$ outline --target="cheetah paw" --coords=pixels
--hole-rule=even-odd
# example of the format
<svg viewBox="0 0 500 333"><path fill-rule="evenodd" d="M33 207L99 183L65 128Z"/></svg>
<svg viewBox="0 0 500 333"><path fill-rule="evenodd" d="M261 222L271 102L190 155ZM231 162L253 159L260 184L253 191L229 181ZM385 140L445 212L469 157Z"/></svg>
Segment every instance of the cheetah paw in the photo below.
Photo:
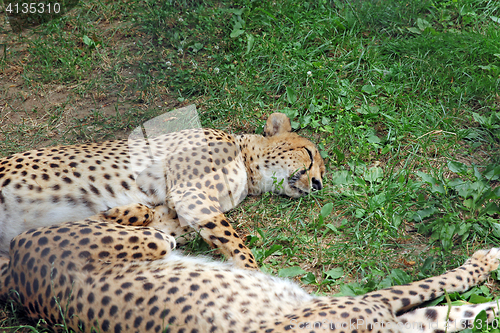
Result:
<svg viewBox="0 0 500 333"><path fill-rule="evenodd" d="M472 256L466 263L467 264L472 265L476 264L484 268L486 272L490 272L495 270L498 268L500 261L500 248L493 248L488 250L480 250L475 252Z"/></svg>

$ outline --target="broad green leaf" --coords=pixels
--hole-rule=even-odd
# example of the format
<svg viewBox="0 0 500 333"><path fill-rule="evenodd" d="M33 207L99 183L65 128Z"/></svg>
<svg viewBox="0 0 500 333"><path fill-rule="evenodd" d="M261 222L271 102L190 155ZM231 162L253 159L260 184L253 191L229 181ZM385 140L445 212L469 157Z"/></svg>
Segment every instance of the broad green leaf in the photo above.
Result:
<svg viewBox="0 0 500 333"><path fill-rule="evenodd" d="M423 19L419 18L417 20L417 25L419 29L423 31L427 28L431 27L431 24L427 21Z"/></svg>
<svg viewBox="0 0 500 333"><path fill-rule="evenodd" d="M445 194L446 192L442 183L433 177L423 172L419 171L416 171L417 175L421 177L423 181L429 184L431 192Z"/></svg>
<svg viewBox="0 0 500 333"><path fill-rule="evenodd" d="M401 184L405 183L406 179L406 177L403 172L401 172L398 178L398 182Z"/></svg>
<svg viewBox="0 0 500 333"><path fill-rule="evenodd" d="M423 172L419 171L417 171L416 174L420 177L421 177L424 182L431 183L436 180L433 177Z"/></svg>
<svg viewBox="0 0 500 333"><path fill-rule="evenodd" d="M433 300L426 303L425 304L430 307L430 306L434 306L442 302L445 298L445 296L443 295Z"/></svg>
<svg viewBox="0 0 500 333"><path fill-rule="evenodd" d="M233 29L230 35L231 38L235 38L239 36L245 32L246 31L242 29L242 25L241 22L238 21L234 23Z"/></svg>
<svg viewBox="0 0 500 333"><path fill-rule="evenodd" d="M388 146L383 146L385 147L381 150L381 154L384 155L388 153L393 147L392 145L386 145Z"/></svg>
<svg viewBox="0 0 500 333"><path fill-rule="evenodd" d="M343 296L355 296L357 295L354 290L352 286L349 284L345 284L347 285L341 285L340 288L340 294Z"/></svg>
<svg viewBox="0 0 500 333"><path fill-rule="evenodd" d="M378 106L374 105L375 106L370 106L364 105L360 108L356 109L356 111L362 114L370 115L373 114L378 114L380 110Z"/></svg>
<svg viewBox="0 0 500 333"><path fill-rule="evenodd" d="M373 134L367 137L367 141L370 143L377 144L381 142L380 138Z"/></svg>
<svg viewBox="0 0 500 333"><path fill-rule="evenodd" d="M464 197L462 198L467 198L475 193L475 190L473 186L470 182L466 182L461 185L456 187L457 190L458 188L458 192L459 196Z"/></svg>
<svg viewBox="0 0 500 333"><path fill-rule="evenodd" d="M451 248L453 244L453 243L450 238L442 238L441 240L441 244L443 248L445 251L449 251Z"/></svg>
<svg viewBox="0 0 500 333"><path fill-rule="evenodd" d="M326 125L322 127L321 126L320 130L327 133L333 134L334 131L332 127L328 125ZM322 155L323 158L326 158L328 156L325 151L326 156L325 154L325 156Z"/></svg>
<svg viewBox="0 0 500 333"><path fill-rule="evenodd" d="M251 34L247 34L247 43L246 54L250 53L251 49L252 50L255 40L254 36Z"/></svg>
<svg viewBox="0 0 500 333"><path fill-rule="evenodd" d="M203 48L203 44L199 43L195 43L194 46L197 51L201 50Z"/></svg>
<svg viewBox="0 0 500 333"><path fill-rule="evenodd" d="M427 257L424 262L421 268L421 272L425 273L432 268L432 264L435 262L435 258L433 257Z"/></svg>
<svg viewBox="0 0 500 333"><path fill-rule="evenodd" d="M302 128L304 128L308 126L311 122L311 120L312 116L310 115L305 115L307 116L303 116L299 118Z"/></svg>
<svg viewBox="0 0 500 333"><path fill-rule="evenodd" d="M245 30L237 29L233 29L230 35L231 38L235 38L239 36L245 32Z"/></svg>
<svg viewBox="0 0 500 333"><path fill-rule="evenodd" d="M421 34L421 32L418 28L412 27L408 27L407 29L411 32L417 34Z"/></svg>
<svg viewBox="0 0 500 333"><path fill-rule="evenodd" d="M474 175L477 179L478 180L482 180L483 178L483 177L477 166L475 165L473 169L474 171Z"/></svg>
<svg viewBox="0 0 500 333"><path fill-rule="evenodd" d="M333 208L333 203L326 203L322 208L320 213L324 218L328 216L332 212Z"/></svg>
<svg viewBox="0 0 500 333"><path fill-rule="evenodd" d="M340 278L344 275L344 272L342 268L338 267L337 267L325 272L327 279L328 277L334 280Z"/></svg>
<svg viewBox="0 0 500 333"><path fill-rule="evenodd" d="M261 240L260 239L260 238L254 235L247 235L247 240L249 248L250 247L255 243Z"/></svg>
<svg viewBox="0 0 500 333"><path fill-rule="evenodd" d="M488 164L483 173L483 175L486 179L491 180L498 180L496 179L500 178L500 165L490 164Z"/></svg>
<svg viewBox="0 0 500 333"><path fill-rule="evenodd" d="M448 167L450 170L451 171L458 174L466 174L468 169L467 165L464 164L456 161L449 161L448 163Z"/></svg>
<svg viewBox="0 0 500 333"><path fill-rule="evenodd" d="M328 223L330 224L326 224L325 227L326 228L334 232L335 234L339 234L340 233L336 227L332 224Z"/></svg>
<svg viewBox="0 0 500 333"><path fill-rule="evenodd" d="M486 117L482 116L475 112L473 112L473 116L474 120L482 125L486 125L488 122Z"/></svg>
<svg viewBox="0 0 500 333"><path fill-rule="evenodd" d="M469 231L471 227L471 223L464 223L466 222L462 223L458 226L457 234L460 236L464 235L465 233Z"/></svg>
<svg viewBox="0 0 500 333"><path fill-rule="evenodd" d="M305 276L301 278L301 282L307 285L310 284L314 284L318 283L316 281L315 275L310 272L308 272Z"/></svg>
<svg viewBox="0 0 500 333"><path fill-rule="evenodd" d="M263 249L254 247L251 250L256 260L260 262L261 261L265 259L265 251Z"/></svg>
<svg viewBox="0 0 500 333"><path fill-rule="evenodd" d="M498 223L490 222L490 224L492 228L492 232L495 237L500 238L500 224Z"/></svg>
<svg viewBox="0 0 500 333"><path fill-rule="evenodd" d="M363 92L371 94L378 90L379 87L380 89L380 86L376 85L364 85L361 90Z"/></svg>
<svg viewBox="0 0 500 333"><path fill-rule="evenodd" d="M447 250L450 249L453 244L452 240L453 236L455 233L456 226L454 225L445 225L441 230L439 237L441 241L443 248Z"/></svg>
<svg viewBox="0 0 500 333"><path fill-rule="evenodd" d="M279 270L278 272L278 276L281 277L288 278L293 277L307 273L304 270L298 266L293 266L295 267L284 268Z"/></svg>
<svg viewBox="0 0 500 333"><path fill-rule="evenodd" d="M487 231L479 224L478 223L474 223L472 226L472 227L476 233L483 237L487 234Z"/></svg>
<svg viewBox="0 0 500 333"><path fill-rule="evenodd" d="M295 90L291 87L286 87L286 94L287 99L290 104L294 104L297 100L297 94Z"/></svg>
<svg viewBox="0 0 500 333"><path fill-rule="evenodd" d="M479 304L489 302L492 300L491 298L482 296L476 294L472 294L469 300L469 302L475 304Z"/></svg>
<svg viewBox="0 0 500 333"><path fill-rule="evenodd" d="M410 283L413 281L409 275L407 273L400 269L393 269L390 274L390 276L393 280L396 285L400 285Z"/></svg>
<svg viewBox="0 0 500 333"><path fill-rule="evenodd" d="M349 185L353 183L352 178L349 172L345 170L340 171L334 172L331 178L332 184L335 185Z"/></svg>
<svg viewBox="0 0 500 333"><path fill-rule="evenodd" d="M383 177L383 169L379 167L373 167L365 171L364 175L364 179L372 183L381 181Z"/></svg>
<svg viewBox="0 0 500 333"><path fill-rule="evenodd" d="M402 218L398 215L393 215L392 218L392 226L397 229L401 224L402 220Z"/></svg>
<svg viewBox="0 0 500 333"><path fill-rule="evenodd" d="M440 183L437 182L433 184L432 183L431 190L434 193L438 192L437 193L445 194L446 192L443 185Z"/></svg>
<svg viewBox="0 0 500 333"><path fill-rule="evenodd" d="M282 249L284 247L281 245L277 244L273 244L270 248L265 251L265 257L264 259L270 256L276 252Z"/></svg>
<svg viewBox="0 0 500 333"><path fill-rule="evenodd" d="M86 35L84 35L83 38L83 43L88 46L96 45L95 44L95 42L90 38Z"/></svg>
<svg viewBox="0 0 500 333"><path fill-rule="evenodd" d="M363 178L359 177L354 177L354 184L358 185L359 186L364 187L366 186L366 182Z"/></svg>
<svg viewBox="0 0 500 333"><path fill-rule="evenodd" d="M472 296L470 295L476 294L480 292L479 288L477 288L476 286L470 289L471 290L464 292L466 293L462 293L460 299L467 300Z"/></svg>
<svg viewBox="0 0 500 333"><path fill-rule="evenodd" d="M483 293L486 297L489 297L491 293L490 292L487 286L483 285L479 286L479 288Z"/></svg>
<svg viewBox="0 0 500 333"><path fill-rule="evenodd" d="M460 190L458 189L465 184L465 182L459 178L456 178L452 180L448 183L448 187L449 186L456 189L456 190Z"/></svg>
<svg viewBox="0 0 500 333"><path fill-rule="evenodd" d="M364 216L366 212L364 209L359 209L359 208L355 210L355 216L356 218L360 218L364 217Z"/></svg>
<svg viewBox="0 0 500 333"><path fill-rule="evenodd" d="M391 287L393 285L392 280L388 275L387 277L381 280L377 287L377 289L383 289Z"/></svg>
<svg viewBox="0 0 500 333"><path fill-rule="evenodd" d="M415 222L421 222L422 220L431 216L439 210L434 207L430 207L425 209L417 211L412 217Z"/></svg>
<svg viewBox="0 0 500 333"><path fill-rule="evenodd" d="M234 14L238 16L241 16L246 9L245 7L243 8L238 8L240 9L232 8L227 10L227 12L229 12Z"/></svg>
<svg viewBox="0 0 500 333"><path fill-rule="evenodd" d="M483 213L491 215L496 214L498 214L500 211L500 209L498 205L494 202L489 202L486 206L482 211ZM496 236L499 237L500 239L500 236Z"/></svg>
<svg viewBox="0 0 500 333"><path fill-rule="evenodd" d="M500 198L500 186L498 187L496 187L493 192L494 192L497 197Z"/></svg>
<svg viewBox="0 0 500 333"><path fill-rule="evenodd" d="M386 201L386 196L385 192L375 195L371 196L368 201L369 205L372 208L370 209L374 209L382 207Z"/></svg>

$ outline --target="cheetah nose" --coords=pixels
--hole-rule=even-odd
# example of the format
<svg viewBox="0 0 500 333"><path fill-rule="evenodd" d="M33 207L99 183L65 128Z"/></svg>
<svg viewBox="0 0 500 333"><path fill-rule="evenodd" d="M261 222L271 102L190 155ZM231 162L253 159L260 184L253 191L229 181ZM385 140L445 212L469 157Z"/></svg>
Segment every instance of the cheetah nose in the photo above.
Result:
<svg viewBox="0 0 500 333"><path fill-rule="evenodd" d="M313 177L312 180L312 186L313 190L321 190L323 187L321 180L316 179L318 178Z"/></svg>

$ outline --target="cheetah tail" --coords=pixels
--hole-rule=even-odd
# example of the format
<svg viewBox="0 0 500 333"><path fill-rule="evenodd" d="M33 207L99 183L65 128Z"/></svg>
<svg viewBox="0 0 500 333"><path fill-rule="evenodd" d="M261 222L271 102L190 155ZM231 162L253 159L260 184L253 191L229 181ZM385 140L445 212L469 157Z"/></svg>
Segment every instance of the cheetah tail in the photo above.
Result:
<svg viewBox="0 0 500 333"><path fill-rule="evenodd" d="M499 265L500 252L500 248L491 248L493 249L476 251L471 258L466 261L464 265L438 276L404 285L395 286L381 290L368 293L362 298L368 300L373 299L379 299L384 302L390 302L395 313L402 313L424 302L443 295L445 291L449 293L458 292L464 292L473 286L485 281L491 272L497 269Z"/></svg>
<svg viewBox="0 0 500 333"><path fill-rule="evenodd" d="M472 328L474 323L478 329L494 328L498 328L499 324L498 313L499 305L496 301L480 304L471 304L460 306L452 306L451 309L447 306L438 306L416 309L406 313L398 317L398 324L401 328L400 332L414 332L425 333L448 332L448 333L460 331L468 328ZM476 316L483 310L486 310L487 321L475 321Z"/></svg>

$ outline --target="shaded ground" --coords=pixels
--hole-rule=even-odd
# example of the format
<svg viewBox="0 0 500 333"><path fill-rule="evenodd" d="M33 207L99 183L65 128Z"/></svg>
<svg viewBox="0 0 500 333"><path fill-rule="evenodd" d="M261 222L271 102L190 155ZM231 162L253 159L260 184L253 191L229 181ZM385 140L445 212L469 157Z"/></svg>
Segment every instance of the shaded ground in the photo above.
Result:
<svg viewBox="0 0 500 333"><path fill-rule="evenodd" d="M0 57L5 57L8 61L1 63L0 82L0 139L9 143L0 149L0 154L5 155L18 151L62 143L92 141L113 138L125 138L133 127L145 118L188 103L181 103L170 96L167 89L146 96L144 91L134 90L137 73L133 67L125 68L124 66L114 73L114 80L120 84L105 84L107 81L99 82L102 69L109 65L102 62L96 65L87 79L69 82L37 80L33 78L33 69L26 69L27 60L32 56L29 52L29 42L40 37L32 28L23 30L20 34L13 33L9 23L4 15L0 15L0 44L7 43L7 55L0 49ZM109 45L120 43L120 47L124 46L123 42L126 38L118 23L111 24L104 20L98 24L98 28L109 33ZM100 89L88 89L89 84L95 84ZM128 38L135 31L127 31ZM130 43L126 47L134 48L134 44ZM109 63L117 60L109 58Z"/></svg>

